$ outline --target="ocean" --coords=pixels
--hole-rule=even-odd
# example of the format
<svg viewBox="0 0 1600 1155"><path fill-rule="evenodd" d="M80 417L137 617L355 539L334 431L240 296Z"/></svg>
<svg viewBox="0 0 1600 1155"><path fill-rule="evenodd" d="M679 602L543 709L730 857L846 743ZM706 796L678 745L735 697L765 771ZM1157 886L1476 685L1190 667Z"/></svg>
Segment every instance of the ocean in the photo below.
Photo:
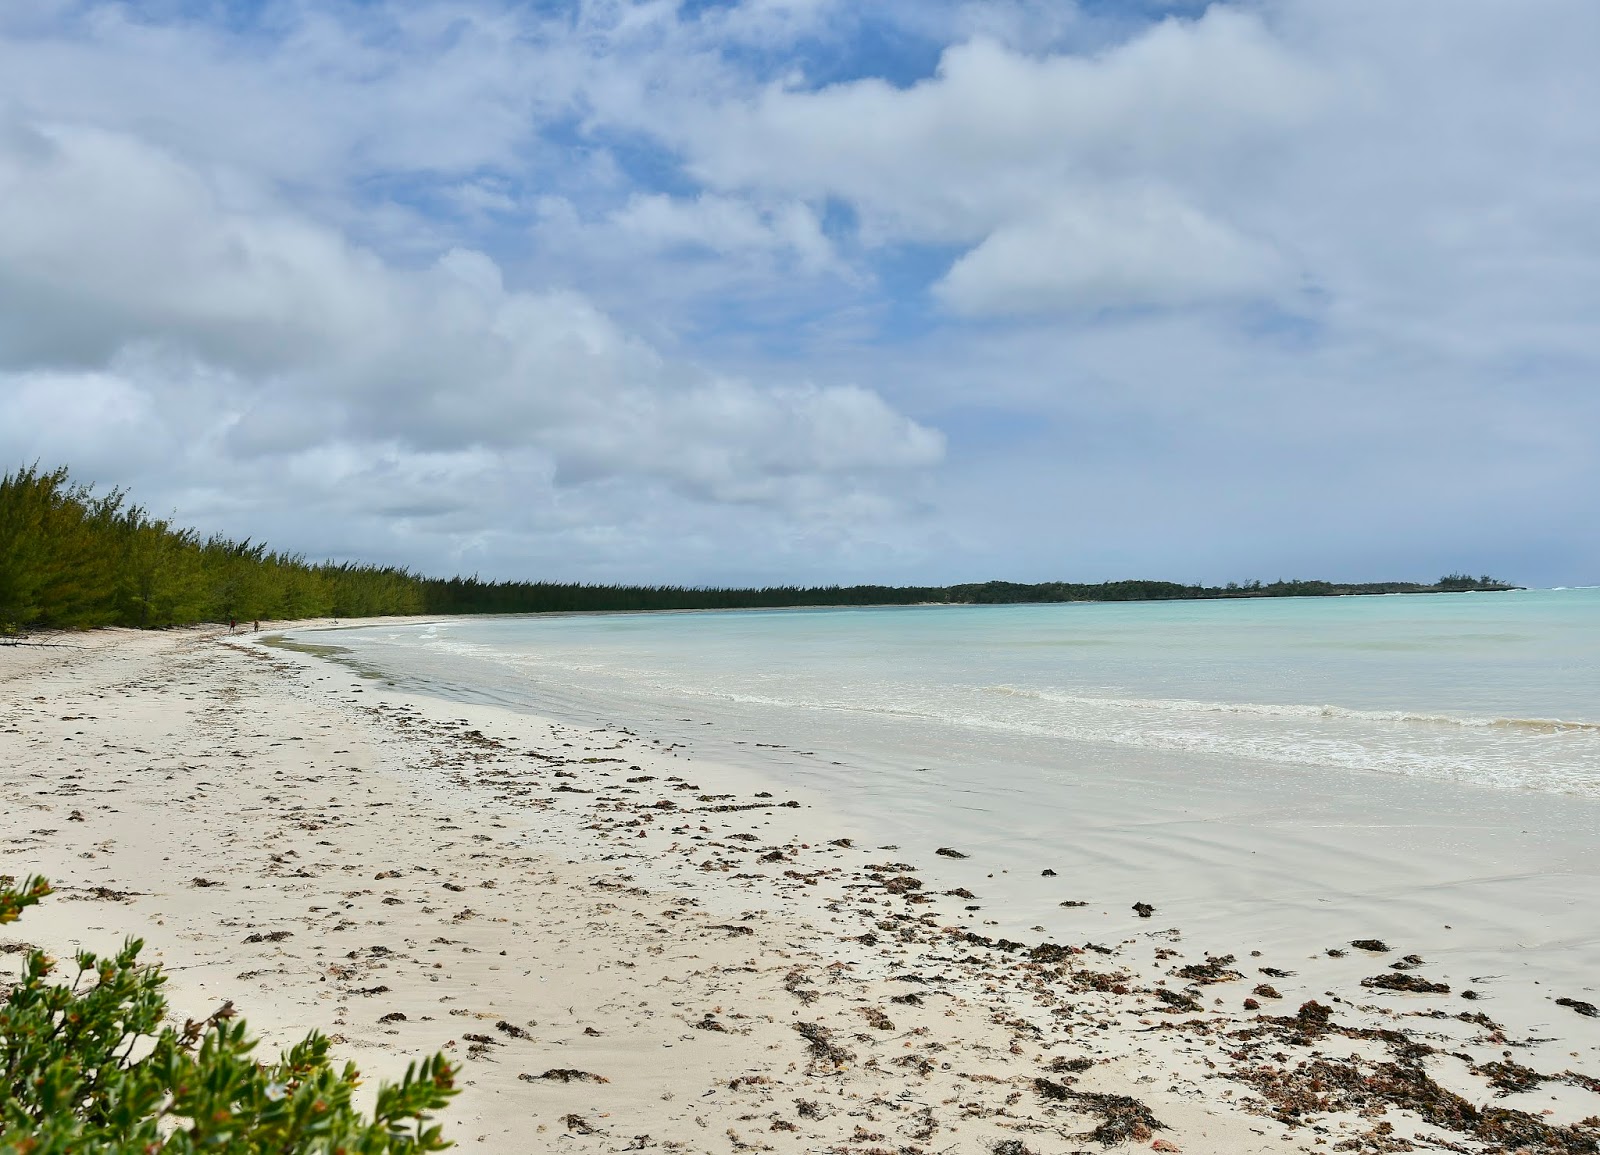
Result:
<svg viewBox="0 0 1600 1155"><path fill-rule="evenodd" d="M334 640L368 669L417 687L590 724L627 720L706 745L708 724L720 741L812 750L826 762L951 769L952 757L1048 770L1058 764L1137 751L1226 758L1296 776L1333 772L1443 780L1471 786L1600 796L1600 588L1467 594L1142 603L916 607L461 618L340 630Z"/></svg>
<svg viewBox="0 0 1600 1155"><path fill-rule="evenodd" d="M1185 927L1225 942L1302 947L1328 923L1335 937L1410 935L1429 924L1485 967L1503 965L1502 951L1543 944L1542 957L1578 968L1600 965L1600 944L1585 911L1600 880L1600 589L1491 593L1153 603L914 607L453 618L292 631L296 641L326 645L380 688L500 707L587 727L623 727L683 757L686 776L708 763L737 766L815 803L797 837L849 836L919 862L930 884L982 891L981 921L1002 933L1072 933L1139 898L1181 913ZM973 855L969 862L934 855L942 847Z"/></svg>

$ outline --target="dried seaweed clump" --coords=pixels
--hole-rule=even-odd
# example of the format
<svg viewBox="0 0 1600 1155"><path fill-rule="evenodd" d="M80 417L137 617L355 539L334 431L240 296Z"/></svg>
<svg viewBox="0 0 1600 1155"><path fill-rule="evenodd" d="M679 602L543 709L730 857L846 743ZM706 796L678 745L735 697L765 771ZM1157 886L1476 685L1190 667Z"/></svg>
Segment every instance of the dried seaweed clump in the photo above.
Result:
<svg viewBox="0 0 1600 1155"><path fill-rule="evenodd" d="M1361 983L1363 987L1419 994L1449 994L1451 989L1447 983L1433 982L1411 973L1390 973L1363 979Z"/></svg>
<svg viewBox="0 0 1600 1155"><path fill-rule="evenodd" d="M585 1082L601 1084L608 1083L609 1079L599 1075L576 1069L550 1069L539 1075L533 1075L525 1073L518 1076L522 1081L532 1082L537 1081L551 1081L564 1083Z"/></svg>
<svg viewBox="0 0 1600 1155"><path fill-rule="evenodd" d="M1241 973L1230 968L1236 957L1230 954L1222 956L1207 956L1204 963L1190 964L1180 968L1175 972L1178 977L1204 985L1238 979L1243 977Z"/></svg>
<svg viewBox="0 0 1600 1155"><path fill-rule="evenodd" d="M1165 1129L1165 1125L1156 1119L1148 1107L1132 1097L1122 1095L1076 1091L1064 1084L1037 1077L1034 1082L1036 1091L1048 1102L1060 1103L1082 1113L1100 1115L1101 1122L1083 1136L1093 1139L1108 1147L1123 1143L1148 1141L1155 1130Z"/></svg>
<svg viewBox="0 0 1600 1155"><path fill-rule="evenodd" d="M835 1042L833 1034L828 1028L818 1023L808 1022L794 1023L794 1028L807 1042L814 1067L822 1063L834 1070L839 1070L857 1057L853 1052Z"/></svg>
<svg viewBox="0 0 1600 1155"><path fill-rule="evenodd" d="M1255 1026L1229 1034L1243 1044L1234 1055L1240 1062L1227 1075L1252 1086L1263 1096L1265 1113L1294 1128L1329 1113L1352 1112L1377 1121L1390 1110L1408 1111L1428 1125L1478 1141L1484 1154L1522 1152L1528 1155L1595 1155L1600 1152L1600 1131L1584 1124L1557 1127L1528 1112L1479 1105L1435 1083L1422 1064L1435 1049L1396 1031L1344 1027L1333 1022L1330 1007L1310 1000L1294 1018L1258 1018ZM1351 1055L1343 1060L1316 1053L1291 1066L1279 1047L1311 1045L1331 1034L1383 1043L1391 1060ZM1504 1093L1526 1089L1553 1078L1510 1063L1491 1063L1474 1069ZM1365 1140L1348 1140L1334 1150L1356 1150L1363 1141L1382 1141L1386 1150L1411 1149L1387 1121L1379 1121Z"/></svg>

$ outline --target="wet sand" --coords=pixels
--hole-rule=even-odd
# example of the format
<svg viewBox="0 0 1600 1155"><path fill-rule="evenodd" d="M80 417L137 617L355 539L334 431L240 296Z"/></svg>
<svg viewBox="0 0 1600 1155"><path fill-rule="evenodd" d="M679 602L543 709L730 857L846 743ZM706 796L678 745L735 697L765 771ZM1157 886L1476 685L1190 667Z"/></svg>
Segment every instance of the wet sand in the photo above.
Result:
<svg viewBox="0 0 1600 1155"><path fill-rule="evenodd" d="M0 650L0 873L49 875L59 892L0 936L0 973L14 973L24 940L54 952L109 948L134 933L170 972L169 998L178 1021L230 1000L273 1045L321 1028L369 1075L394 1077L409 1060L442 1047L462 1063L464 1092L447 1113L447 1132L465 1147L494 1151L1069 1152L1120 1142L1193 1152L1316 1150L1594 1151L1600 1096L1600 1020L1579 1012L1600 997L1512 975L1455 974L1456 960L1414 946L1440 933L1374 909L1372 941L1355 947L1348 908L1314 956L1302 947L1324 930L1314 896L1274 911L1275 937L1212 916L1196 938L1152 879L1148 917L1120 902L1080 908L1092 933L1050 938L983 926L984 850L975 843L943 856L881 842L816 798L615 725L583 730L507 711L400 695L317 659L199 630L156 634L104 631ZM1548 915L1594 921L1554 885ZM1337 839L1330 841L1328 901L1340 900ZM1268 877L1283 844L1252 847ZM1140 851L1124 834L1123 873ZM1107 889L1083 877L1084 902ZM1447 919L1452 896L1426 898Z"/></svg>

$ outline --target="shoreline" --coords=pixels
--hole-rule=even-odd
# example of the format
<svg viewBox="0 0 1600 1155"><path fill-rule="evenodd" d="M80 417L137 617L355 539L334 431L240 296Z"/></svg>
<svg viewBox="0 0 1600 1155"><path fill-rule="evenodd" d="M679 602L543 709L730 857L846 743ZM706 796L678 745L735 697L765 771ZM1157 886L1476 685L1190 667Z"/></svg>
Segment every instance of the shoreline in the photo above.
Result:
<svg viewBox="0 0 1600 1155"><path fill-rule="evenodd" d="M1569 1011L1539 1045L1495 1003L1362 987L1348 975L1435 980L1435 964L1393 968L1408 949L1346 952L1328 964L1202 950L1177 929L1127 911L1090 942L1011 942L959 928L964 900L925 883L937 867L893 846L835 845L848 822L802 791L644 739L624 719L590 731L525 714L393 691L310 655L264 650L243 637L198 629L153 635L107 630L64 656L50 649L0 654L0 747L5 753L1 873L46 872L59 893L3 934L63 953L75 942L100 950L135 932L173 969L168 997L178 1018L230 997L271 1047L320 1027L372 1076L394 1076L407 1060L450 1043L468 1089L443 1116L449 1137L490 1150L529 1150L528 1138L566 1150L993 1151L1098 1149L1106 1137L1191 1151L1400 1150L1399 1141L1469 1150L1595 1150L1581 1121L1600 1113L1600 1021ZM1450 1128L1449 1096L1517 1111L1515 1133ZM1385 1065L1427 1076L1381 1093L1362 1082ZM1323 1072L1314 1091L1298 1061L1361 1053ZM1519 1077L1505 1063L1554 1078L1499 1098Z"/></svg>

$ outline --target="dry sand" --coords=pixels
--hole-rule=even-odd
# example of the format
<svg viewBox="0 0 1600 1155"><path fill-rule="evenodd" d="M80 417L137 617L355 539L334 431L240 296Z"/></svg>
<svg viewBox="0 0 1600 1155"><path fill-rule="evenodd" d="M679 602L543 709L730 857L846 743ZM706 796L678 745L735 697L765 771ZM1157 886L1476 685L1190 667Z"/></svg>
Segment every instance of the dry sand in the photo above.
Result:
<svg viewBox="0 0 1600 1155"><path fill-rule="evenodd" d="M464 1091L447 1113L447 1132L465 1147L494 1151L1061 1152L1102 1149L1102 1139L1192 1153L1315 1150L1595 1151L1600 1131L1600 1021L1568 1006L1536 1039L1528 1015L1551 1016L1550 992L1464 1001L1460 980L1394 950L1342 946L1342 957L1207 956L1161 917L1108 911L1100 942L992 942L956 927L968 897L937 893L893 847L839 843L841 827L822 800L779 791L742 767L707 764L616 726L582 731L512 712L396 695L315 658L198 630L157 634L105 631L0 650L0 874L46 873L59 891L0 938L0 974L14 973L23 939L59 955L79 946L108 951L132 933L168 971L174 1017L199 1016L229 998L272 1045L320 1028L369 1075L393 1078L409 1060L442 1048L462 1063ZM1451 992L1411 993L1361 985L1375 979L1452 983Z"/></svg>

